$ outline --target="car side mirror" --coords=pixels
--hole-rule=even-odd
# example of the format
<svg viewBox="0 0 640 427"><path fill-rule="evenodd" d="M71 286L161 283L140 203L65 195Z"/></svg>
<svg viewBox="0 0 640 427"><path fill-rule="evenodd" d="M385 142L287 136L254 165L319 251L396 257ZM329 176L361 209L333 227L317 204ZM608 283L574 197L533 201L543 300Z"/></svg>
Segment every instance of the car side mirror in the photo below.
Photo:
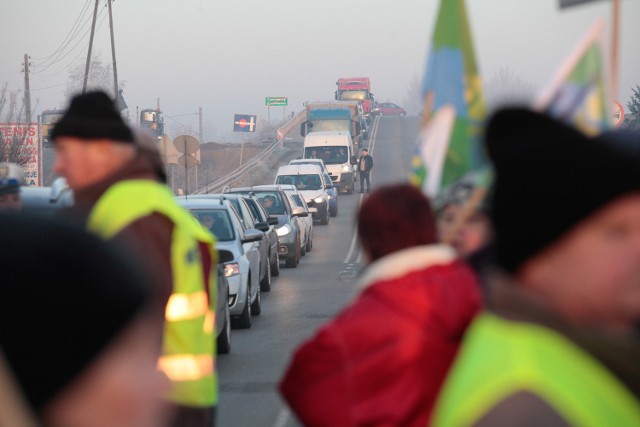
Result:
<svg viewBox="0 0 640 427"><path fill-rule="evenodd" d="M231 262L234 258L233 253L227 250L222 249L218 249L218 263L222 264L223 263Z"/></svg>
<svg viewBox="0 0 640 427"><path fill-rule="evenodd" d="M318 212L317 208L313 207L309 207L311 208L308 208L309 213L314 214Z"/></svg>
<svg viewBox="0 0 640 427"><path fill-rule="evenodd" d="M278 218L270 216L270 217L267 218L267 223L270 225L277 225L278 223Z"/></svg>
<svg viewBox="0 0 640 427"><path fill-rule="evenodd" d="M249 229L244 232L245 238L241 240L243 244L246 243L261 241L263 238L264 234L263 232L256 229Z"/></svg>
<svg viewBox="0 0 640 427"><path fill-rule="evenodd" d="M351 164L353 165L357 165L358 161L357 156L351 156Z"/></svg>
<svg viewBox="0 0 640 427"><path fill-rule="evenodd" d="M260 231L265 232L269 230L269 224L266 222L258 222L256 223L255 224L255 229L259 230Z"/></svg>
<svg viewBox="0 0 640 427"><path fill-rule="evenodd" d="M308 215L308 213L301 207L294 207L292 210L292 216L299 217L307 217Z"/></svg>

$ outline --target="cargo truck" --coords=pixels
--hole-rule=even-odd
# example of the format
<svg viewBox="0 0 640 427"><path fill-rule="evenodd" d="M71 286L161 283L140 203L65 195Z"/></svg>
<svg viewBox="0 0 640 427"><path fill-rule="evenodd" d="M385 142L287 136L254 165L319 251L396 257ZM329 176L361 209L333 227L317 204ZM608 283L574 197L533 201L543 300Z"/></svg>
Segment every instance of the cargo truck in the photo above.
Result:
<svg viewBox="0 0 640 427"><path fill-rule="evenodd" d="M367 77L356 77L352 78L339 78L336 83L338 87L335 93L335 100L352 101L358 101L362 106L364 117L368 120L371 116L374 102L375 104L374 96L371 92L371 88L370 79Z"/></svg>
<svg viewBox="0 0 640 427"><path fill-rule="evenodd" d="M307 114L307 120L300 125L300 135L303 137L312 132L331 131L336 131L349 132L355 146L359 147L361 143L363 130L361 125L362 111L360 104L356 101L325 101L306 104Z"/></svg>

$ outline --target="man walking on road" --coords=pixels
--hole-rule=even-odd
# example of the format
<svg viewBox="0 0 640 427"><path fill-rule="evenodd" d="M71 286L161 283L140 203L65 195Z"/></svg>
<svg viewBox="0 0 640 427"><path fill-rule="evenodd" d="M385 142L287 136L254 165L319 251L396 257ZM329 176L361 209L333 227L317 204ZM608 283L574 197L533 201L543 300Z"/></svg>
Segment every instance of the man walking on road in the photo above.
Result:
<svg viewBox="0 0 640 427"><path fill-rule="evenodd" d="M358 163L358 172L360 176L360 193L363 193L365 190L365 182L366 184L366 192L369 193L370 191L370 172L373 167L373 158L368 153L368 149L364 148L363 147L361 156Z"/></svg>
<svg viewBox="0 0 640 427"><path fill-rule="evenodd" d="M216 294L215 256L213 250L214 238L177 204L164 182L158 153L149 151L147 145L137 141L116 110L113 102L104 92L95 92L75 97L66 113L53 130L52 135L56 148L55 172L65 177L74 194L75 205L68 213L74 220L128 254L141 266L151 284L158 313L158 343L163 329L162 354L157 364L173 384L169 399L177 408L174 426L212 426L217 399L217 383L215 369L214 306L212 299Z"/></svg>

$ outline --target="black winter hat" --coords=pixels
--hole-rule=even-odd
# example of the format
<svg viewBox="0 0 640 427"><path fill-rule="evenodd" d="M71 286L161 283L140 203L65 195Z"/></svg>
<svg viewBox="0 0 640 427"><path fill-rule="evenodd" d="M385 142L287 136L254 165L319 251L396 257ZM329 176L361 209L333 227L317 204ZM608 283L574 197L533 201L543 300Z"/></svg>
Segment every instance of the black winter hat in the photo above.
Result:
<svg viewBox="0 0 640 427"><path fill-rule="evenodd" d="M51 139L55 141L58 136L71 136L86 139L95 139L106 138L116 142L133 143L134 139L132 132L125 123L115 107L114 102L106 93L98 91L79 95L73 98L69 107L64 115L55 126L51 134Z"/></svg>
<svg viewBox="0 0 640 427"><path fill-rule="evenodd" d="M148 291L145 282L132 267L100 239L82 230L46 218L4 214L0 218L0 269L2 276L0 283L0 348L27 400L37 414L61 391L73 382L146 304Z"/></svg>
<svg viewBox="0 0 640 427"><path fill-rule="evenodd" d="M574 129L547 116L526 109L512 108L497 112L489 121L486 136L487 149L495 168L495 186L490 208L495 234L496 262L508 271L515 272L523 262L554 242L579 223L608 203L625 194L640 191L640 156L622 145L620 139L627 141L634 139L636 145L640 144L640 134L611 132L592 139Z"/></svg>

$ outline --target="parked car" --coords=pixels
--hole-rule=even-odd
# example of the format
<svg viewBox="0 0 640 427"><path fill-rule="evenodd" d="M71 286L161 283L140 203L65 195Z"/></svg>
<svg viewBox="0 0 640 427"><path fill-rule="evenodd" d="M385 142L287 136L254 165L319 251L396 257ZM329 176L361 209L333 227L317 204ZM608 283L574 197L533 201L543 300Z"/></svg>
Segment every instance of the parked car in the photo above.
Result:
<svg viewBox="0 0 640 427"><path fill-rule="evenodd" d="M289 162L290 165L305 164L316 165L322 169L323 173L323 178L327 187L328 198L329 202L329 210L330 216L334 217L337 216L338 210L338 193L337 189L333 184L328 170L322 159L294 159Z"/></svg>
<svg viewBox="0 0 640 427"><path fill-rule="evenodd" d="M221 199L230 201L232 205L239 217L245 229L256 229L265 233L263 239L259 244L260 262L260 290L267 293L271 288L271 261L272 257L269 236L266 234L270 229L268 222L262 220L254 214L253 210L249 207L245 196L238 194L201 194L203 195L180 196L176 198L180 200L196 198L221 201ZM277 245L275 251L277 256Z"/></svg>
<svg viewBox="0 0 640 427"><path fill-rule="evenodd" d="M286 267L291 268L297 267L301 256L301 246L299 217L309 216L302 208L296 207L292 207L283 189L276 185L256 185L258 186L231 188L226 193L254 194L260 201L260 202L270 215L278 218L277 232L279 239L279 252L280 258L284 260Z"/></svg>
<svg viewBox="0 0 640 427"><path fill-rule="evenodd" d="M217 293L215 317L216 321L217 354L228 354L231 350L231 320L229 304L229 288L227 279L225 276L225 263L233 261L233 254L229 251L222 249L218 251L217 278Z"/></svg>
<svg viewBox="0 0 640 427"><path fill-rule="evenodd" d="M216 249L222 249L227 250L233 254L233 260L225 263L225 274L229 287L229 303L232 326L242 328L250 328L252 324L252 317L261 314L261 297L259 281L260 261L259 245L264 236L264 232L254 229L246 229L242 223L235 209L228 200L217 200L190 198L188 199L177 199L178 203L190 211L202 224L216 235ZM215 222L211 224L211 216Z"/></svg>
<svg viewBox="0 0 640 427"><path fill-rule="evenodd" d="M406 116L406 111L401 107L396 104L392 103L378 103L374 109L372 114L376 114L386 116Z"/></svg>
<svg viewBox="0 0 640 427"><path fill-rule="evenodd" d="M68 186L64 178L57 178L50 187L21 186L20 192L22 203L22 212L37 215L53 216L57 210L66 207L72 206L74 202L72 190Z"/></svg>
<svg viewBox="0 0 640 427"><path fill-rule="evenodd" d="M308 206L316 208L317 212L313 215L313 219L319 221L321 225L327 225L329 222L329 207L328 188L333 186L333 184L326 185L322 173L317 166L307 165L288 165L279 167L274 184L294 185L300 192L303 196Z"/></svg>
<svg viewBox="0 0 640 427"><path fill-rule="evenodd" d="M309 208L302 195L294 185L281 185L285 192L292 206L302 207L309 215L306 217L300 217L301 229L301 238L303 242L301 254L304 256L308 252L312 250L313 244L313 214L317 212L316 208Z"/></svg>

